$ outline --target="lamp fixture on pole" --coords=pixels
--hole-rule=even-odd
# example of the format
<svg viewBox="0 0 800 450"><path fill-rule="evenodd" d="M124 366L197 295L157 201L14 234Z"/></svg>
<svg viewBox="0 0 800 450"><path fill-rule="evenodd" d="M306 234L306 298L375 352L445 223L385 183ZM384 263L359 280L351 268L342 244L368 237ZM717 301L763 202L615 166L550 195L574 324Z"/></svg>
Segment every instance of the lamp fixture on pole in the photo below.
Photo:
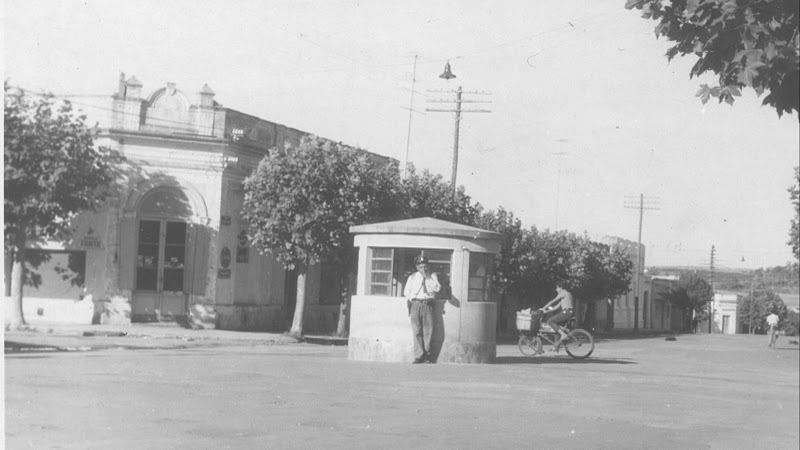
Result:
<svg viewBox="0 0 800 450"><path fill-rule="evenodd" d="M455 78L457 77L452 73L449 61L447 61L445 66L444 71L439 77L443 79L448 80Z"/></svg>

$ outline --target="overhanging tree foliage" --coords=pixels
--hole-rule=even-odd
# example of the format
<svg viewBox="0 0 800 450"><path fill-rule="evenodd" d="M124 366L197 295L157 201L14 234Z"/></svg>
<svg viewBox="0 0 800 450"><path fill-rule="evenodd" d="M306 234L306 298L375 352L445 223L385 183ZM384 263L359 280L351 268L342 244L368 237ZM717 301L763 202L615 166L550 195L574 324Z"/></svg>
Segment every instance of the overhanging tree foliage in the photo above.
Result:
<svg viewBox="0 0 800 450"><path fill-rule="evenodd" d="M118 168L123 159L114 150L94 147L92 134L85 124L85 116L75 116L70 102L58 102L50 95L33 100L22 91L10 88L6 82L4 86L4 225L5 253L12 255L10 294L14 306L6 320L8 328L17 328L25 323L22 311L23 287L25 281L26 243L39 243L45 241L65 241L71 234L71 220L81 212L96 210L112 192L119 175Z"/></svg>
<svg viewBox="0 0 800 450"><path fill-rule="evenodd" d="M290 334L302 337L306 279L308 266L331 259L348 267L348 249L352 247L352 239L349 233L349 226L397 218L396 200L400 183L396 165L377 166L363 151L315 137L305 137L298 146L283 150L273 149L262 159L254 173L244 181L245 196L242 217L248 224L248 232L252 245L263 253L270 253L288 269L297 272L297 293L294 316Z"/></svg>
<svg viewBox="0 0 800 450"><path fill-rule="evenodd" d="M670 61L677 55L695 54L698 59L690 73L690 77L696 77L708 71L718 75L718 86L702 85L697 94L705 104L711 96L732 104L743 88L753 88L759 96L766 93L762 104L774 107L778 114L797 112L800 99L800 79L798 75L800 60L800 38L798 31L799 1L791 0L627 0L625 8L642 10L642 17L656 21L655 33L657 37L663 36L675 44L665 53Z"/></svg>

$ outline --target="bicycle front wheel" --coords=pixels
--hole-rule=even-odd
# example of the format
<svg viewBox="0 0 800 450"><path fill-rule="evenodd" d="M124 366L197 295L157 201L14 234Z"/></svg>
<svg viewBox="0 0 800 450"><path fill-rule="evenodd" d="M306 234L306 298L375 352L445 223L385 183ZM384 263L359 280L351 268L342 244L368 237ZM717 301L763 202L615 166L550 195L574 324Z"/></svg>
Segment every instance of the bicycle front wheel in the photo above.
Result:
<svg viewBox="0 0 800 450"><path fill-rule="evenodd" d="M580 329L573 329L564 340L562 344L569 355L573 358L580 359L587 358L593 352L594 344L591 334L584 330Z"/></svg>
<svg viewBox="0 0 800 450"><path fill-rule="evenodd" d="M518 345L519 349L523 355L528 356L533 356L541 353L542 344L541 339L537 336L530 337L522 335L519 340Z"/></svg>

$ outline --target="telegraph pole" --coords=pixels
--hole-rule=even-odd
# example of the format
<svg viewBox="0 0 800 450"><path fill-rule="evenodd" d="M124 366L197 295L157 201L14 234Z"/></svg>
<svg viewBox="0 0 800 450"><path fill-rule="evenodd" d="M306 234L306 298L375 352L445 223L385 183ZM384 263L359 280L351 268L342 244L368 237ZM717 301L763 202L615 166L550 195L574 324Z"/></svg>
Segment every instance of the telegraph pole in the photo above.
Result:
<svg viewBox="0 0 800 450"><path fill-rule="evenodd" d="M648 204L646 206L644 195L640 194L638 198L638 206L634 202L635 197L626 197L626 201L625 208L630 209L639 209L639 222L637 248L637 259L635 267L636 271L635 284L635 299L634 306L635 310L634 325L634 329L638 331L639 317L639 298L642 267L641 254L641 239L643 219L643 214L645 210L659 210L659 208L653 203L657 201L657 198L649 199L647 200Z"/></svg>
<svg viewBox="0 0 800 450"><path fill-rule="evenodd" d="M561 158L568 154L561 149L561 146L563 146L563 143L567 141L567 139L559 139L558 141L560 144L559 152L551 153L554 155L559 157L558 169L557 180L557 190L555 210L555 229L558 229L559 208L560 198L560 191L562 164Z"/></svg>
<svg viewBox="0 0 800 450"><path fill-rule="evenodd" d="M472 95L492 95L488 92L476 91L463 91L460 85L455 91L449 90L429 90L429 92L434 92L451 94L455 94L455 99L431 99L427 101L430 103L436 103L453 104L449 109L431 108L426 108L426 111L433 112L446 112L455 113L454 142L452 163L451 184L454 198L457 192L456 183L458 161L459 129L462 113L488 113L492 111L485 109L462 109L462 103L491 103L491 101L485 100L474 100L462 99L463 94ZM440 77L448 80L456 77L450 71L449 62L446 66L445 71Z"/></svg>
<svg viewBox="0 0 800 450"><path fill-rule="evenodd" d="M712 298L708 305L708 333L711 334L712 332L713 308L715 287L715 269L714 265L715 259L715 247L713 244L711 248L710 261L710 278L712 290Z"/></svg>
<svg viewBox="0 0 800 450"><path fill-rule="evenodd" d="M416 68L418 56L419 55L415 54L414 59L413 72L412 77L411 96L409 108L408 128L407 135L407 141L403 176L405 179L407 175L408 160L410 143L411 125L413 111L413 107L414 91L416 79Z"/></svg>

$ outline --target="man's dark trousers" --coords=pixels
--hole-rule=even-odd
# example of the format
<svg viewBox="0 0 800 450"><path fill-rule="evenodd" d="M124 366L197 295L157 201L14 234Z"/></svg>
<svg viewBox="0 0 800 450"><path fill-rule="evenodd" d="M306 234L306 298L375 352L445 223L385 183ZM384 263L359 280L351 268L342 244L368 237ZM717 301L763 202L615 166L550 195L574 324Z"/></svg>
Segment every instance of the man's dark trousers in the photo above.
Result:
<svg viewBox="0 0 800 450"><path fill-rule="evenodd" d="M414 345L414 357L418 360L430 358L429 352L430 352L433 327L433 300L426 301L414 300L411 303L410 316Z"/></svg>

